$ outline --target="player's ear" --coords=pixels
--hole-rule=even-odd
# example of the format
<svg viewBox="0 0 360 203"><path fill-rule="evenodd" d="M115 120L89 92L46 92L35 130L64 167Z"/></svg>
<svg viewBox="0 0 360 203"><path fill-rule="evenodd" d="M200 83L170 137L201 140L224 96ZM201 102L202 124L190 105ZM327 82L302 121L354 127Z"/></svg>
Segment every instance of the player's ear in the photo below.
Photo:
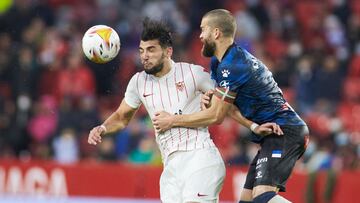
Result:
<svg viewBox="0 0 360 203"><path fill-rule="evenodd" d="M170 58L172 57L173 52L173 48L171 47L167 47L165 52L167 57Z"/></svg>
<svg viewBox="0 0 360 203"><path fill-rule="evenodd" d="M218 39L220 37L221 33L220 29L218 28L214 28L213 32L214 38L214 39Z"/></svg>

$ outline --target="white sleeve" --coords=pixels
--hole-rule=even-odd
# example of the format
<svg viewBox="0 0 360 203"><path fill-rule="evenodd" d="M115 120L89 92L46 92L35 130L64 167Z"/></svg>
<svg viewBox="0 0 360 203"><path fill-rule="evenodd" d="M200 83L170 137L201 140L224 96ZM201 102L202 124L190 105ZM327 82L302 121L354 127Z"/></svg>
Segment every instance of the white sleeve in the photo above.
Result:
<svg viewBox="0 0 360 203"><path fill-rule="evenodd" d="M201 66L197 65L193 65L193 69L196 81L197 87L198 90L202 92L207 92L207 91L215 88L215 81L211 79L211 77L209 73L205 71L205 69Z"/></svg>
<svg viewBox="0 0 360 203"><path fill-rule="evenodd" d="M138 81L137 80L139 76L139 73L138 73L134 75L129 82L125 93L125 98L124 98L126 103L131 107L135 109L137 109L141 104L142 103L140 99L138 90L137 85L138 85L137 83Z"/></svg>

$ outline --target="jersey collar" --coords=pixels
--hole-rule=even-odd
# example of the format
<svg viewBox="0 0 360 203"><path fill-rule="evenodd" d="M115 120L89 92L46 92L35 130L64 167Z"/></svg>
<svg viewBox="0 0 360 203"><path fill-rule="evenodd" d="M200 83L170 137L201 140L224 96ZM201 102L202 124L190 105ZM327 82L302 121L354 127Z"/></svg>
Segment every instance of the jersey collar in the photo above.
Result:
<svg viewBox="0 0 360 203"><path fill-rule="evenodd" d="M148 74L150 78L154 79L155 80L160 80L165 79L172 75L173 74L174 74L176 64L175 63L173 60L170 60L170 71L161 77L155 77L154 75L150 74Z"/></svg>
<svg viewBox="0 0 360 203"><path fill-rule="evenodd" d="M232 48L236 46L236 45L235 41L233 44L228 47L223 56L221 60L221 63L224 59L229 53Z"/></svg>

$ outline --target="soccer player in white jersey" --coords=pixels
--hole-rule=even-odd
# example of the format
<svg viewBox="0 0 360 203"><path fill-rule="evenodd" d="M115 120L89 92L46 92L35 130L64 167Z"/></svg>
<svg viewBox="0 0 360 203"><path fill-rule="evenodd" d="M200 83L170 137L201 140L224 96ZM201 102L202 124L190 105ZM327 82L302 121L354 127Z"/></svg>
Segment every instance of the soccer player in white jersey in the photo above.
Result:
<svg viewBox="0 0 360 203"><path fill-rule="evenodd" d="M144 71L135 74L129 82L124 98L117 110L101 125L94 127L91 131L88 138L89 144L95 145L100 142L103 135L121 130L127 126L142 103L152 119L155 113L162 110L178 114L188 114L200 111L201 94L214 88L214 84L209 75L201 66L185 63L176 63L170 59L173 53L171 36L168 28L163 23L146 19L144 25L139 48L141 61L144 67ZM225 167L220 154L210 137L207 127L197 128L185 128L181 127L170 129L162 133L156 133L156 140L162 156L164 168L160 180L160 195L162 203L215 203L219 201L219 193L222 187L225 176ZM256 130L260 133L265 133L272 130L274 126L262 126Z"/></svg>

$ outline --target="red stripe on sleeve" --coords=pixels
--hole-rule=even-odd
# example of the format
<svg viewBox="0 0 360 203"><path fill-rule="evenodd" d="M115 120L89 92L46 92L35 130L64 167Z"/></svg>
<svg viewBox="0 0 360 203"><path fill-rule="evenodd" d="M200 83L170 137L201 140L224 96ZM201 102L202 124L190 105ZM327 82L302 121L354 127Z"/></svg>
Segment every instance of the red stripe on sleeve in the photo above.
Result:
<svg viewBox="0 0 360 203"><path fill-rule="evenodd" d="M154 93L153 88L153 83L154 83L152 80L152 91L151 95L152 99L152 104L155 111L154 99L154 96L153 91Z"/></svg>
<svg viewBox="0 0 360 203"><path fill-rule="evenodd" d="M180 102L179 97L178 88L176 86L176 73L177 69L175 65L174 76L174 82L177 95L178 101L179 102Z"/></svg>
<svg viewBox="0 0 360 203"><path fill-rule="evenodd" d="M138 94L140 98L139 84L139 77L141 73L138 73L136 83Z"/></svg>
<svg viewBox="0 0 360 203"><path fill-rule="evenodd" d="M170 134L172 142L172 147L174 144L172 132L172 129L170 127Z"/></svg>
<svg viewBox="0 0 360 203"><path fill-rule="evenodd" d="M196 128L196 135L195 144L195 148L196 150L196 145L198 137L198 128Z"/></svg>
<svg viewBox="0 0 360 203"><path fill-rule="evenodd" d="M162 93L160 83L158 80L158 84L160 93L161 101L163 109L165 109L162 97Z"/></svg>
<svg viewBox="0 0 360 203"><path fill-rule="evenodd" d="M180 64L181 70L183 82L184 83L184 87L186 94L186 95L188 99L188 94L186 84L184 77L183 69L182 64L181 62Z"/></svg>
<svg viewBox="0 0 360 203"><path fill-rule="evenodd" d="M195 78L193 72L191 68L191 66L189 63L189 69L191 73L193 79L194 87L194 94L196 94L196 90L197 90Z"/></svg>
<svg viewBox="0 0 360 203"><path fill-rule="evenodd" d="M168 83L168 79L166 77L166 82L168 97L170 105L171 108L172 106L172 104L170 96Z"/></svg>
<svg viewBox="0 0 360 203"><path fill-rule="evenodd" d="M186 145L186 149L187 151L187 147L189 138L189 128L187 128L187 134Z"/></svg>
<svg viewBox="0 0 360 203"><path fill-rule="evenodd" d="M144 96L146 92L146 85L148 76L149 75L145 74L145 79L143 91L143 95L142 95L144 98L147 106L148 106L148 104L147 97L145 97Z"/></svg>

